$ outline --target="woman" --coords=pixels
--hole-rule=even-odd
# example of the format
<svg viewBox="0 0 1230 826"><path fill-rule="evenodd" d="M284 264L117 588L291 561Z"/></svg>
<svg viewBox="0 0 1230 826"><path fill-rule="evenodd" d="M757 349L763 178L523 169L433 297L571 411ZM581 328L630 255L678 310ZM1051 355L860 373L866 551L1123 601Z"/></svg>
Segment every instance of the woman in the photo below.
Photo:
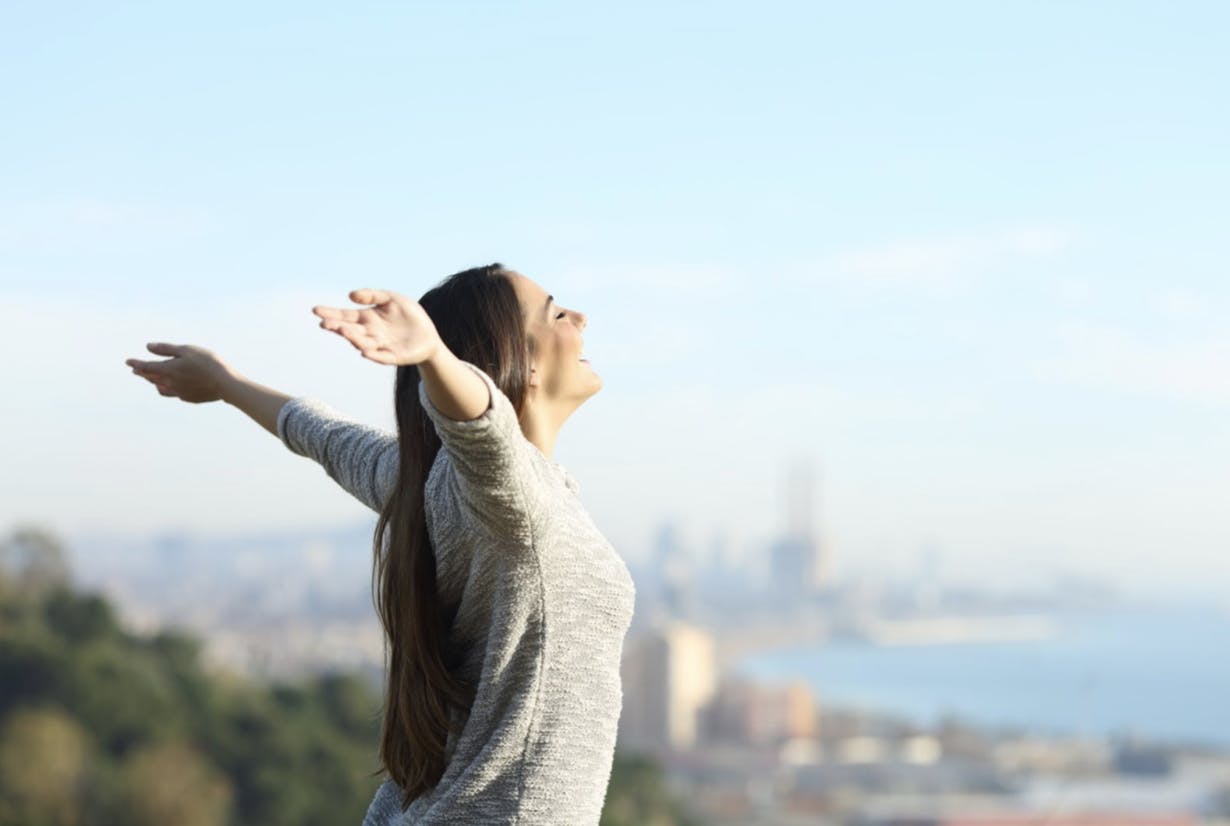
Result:
<svg viewBox="0 0 1230 826"><path fill-rule="evenodd" d="M498 264L455 273L415 301L391 292L356 289L349 298L368 309L313 308L321 327L345 337L369 360L397 366L394 396L398 435L355 423L316 399L290 397L245 379L203 347L149 345L165 362L129 360L135 372L157 385L160 393L196 403L221 399L243 410L297 453L316 460L333 479L379 514L374 539L373 585L377 609L386 633L387 681L380 755L387 776L370 805L363 824L598 824L612 764L621 699L618 662L634 604L634 587L626 565L592 522L578 496L579 486L552 454L557 434L568 417L603 385L581 354L585 315L559 306L537 283Z"/></svg>

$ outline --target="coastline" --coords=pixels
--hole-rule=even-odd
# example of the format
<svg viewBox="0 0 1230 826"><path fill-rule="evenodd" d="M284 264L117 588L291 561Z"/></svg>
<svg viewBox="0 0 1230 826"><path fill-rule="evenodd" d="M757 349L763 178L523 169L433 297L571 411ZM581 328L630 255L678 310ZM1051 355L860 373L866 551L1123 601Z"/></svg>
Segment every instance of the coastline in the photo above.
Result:
<svg viewBox="0 0 1230 826"><path fill-rule="evenodd" d="M1062 634L1062 621L1050 614L1032 612L1026 613L975 615L947 615L901 619L869 618L832 621L816 617L795 621L758 624L740 628L715 631L720 661L732 664L748 657L792 649L843 643L859 643L877 647L950 645L968 643L1004 643L1052 639Z"/></svg>
<svg viewBox="0 0 1230 826"><path fill-rule="evenodd" d="M1046 614L1019 614L970 617L958 616L945 616L899 620L880 619L867 621L847 629L836 628L830 640L856 640L880 647L943 645L970 643L1001 643L1052 639L1060 634L1061 626L1058 620Z"/></svg>
<svg viewBox="0 0 1230 826"><path fill-rule="evenodd" d="M857 706L929 722L949 714L988 725L1097 736L1132 735L1230 746L1230 707L1223 702L1230 685L1230 667L1218 643L1230 634L1230 619L1220 613L1194 609L1129 608L1076 614L1026 615L978 622L916 621L847 624L844 634L835 626L822 638L751 650L730 664L736 672L760 681L802 680L810 685L822 706Z"/></svg>

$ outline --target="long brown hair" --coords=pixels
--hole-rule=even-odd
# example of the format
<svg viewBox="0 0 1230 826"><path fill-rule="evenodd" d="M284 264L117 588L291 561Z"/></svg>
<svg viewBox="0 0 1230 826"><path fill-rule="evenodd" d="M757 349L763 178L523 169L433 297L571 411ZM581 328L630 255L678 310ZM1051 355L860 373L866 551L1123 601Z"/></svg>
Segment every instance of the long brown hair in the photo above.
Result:
<svg viewBox="0 0 1230 826"><path fill-rule="evenodd" d="M455 601L447 603L437 591L435 555L426 527L424 493L426 480L442 444L419 400L420 373L416 364L397 367L394 395L400 454L398 483L380 513L373 540L373 598L386 635L386 693L380 747L382 768L404 790L402 808L437 784L446 769L446 747L449 734L458 735L472 704L475 687L455 672L465 653L449 633L458 607ZM434 323L446 347L459 358L485 370L520 412L528 383L531 353L522 312L508 272L499 262L450 275L418 300Z"/></svg>

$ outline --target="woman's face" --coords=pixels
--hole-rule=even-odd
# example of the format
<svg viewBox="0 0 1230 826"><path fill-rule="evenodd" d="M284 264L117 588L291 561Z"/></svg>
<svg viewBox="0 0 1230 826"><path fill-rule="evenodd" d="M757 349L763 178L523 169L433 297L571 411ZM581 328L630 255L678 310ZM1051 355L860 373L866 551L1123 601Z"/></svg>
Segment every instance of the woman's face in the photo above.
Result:
<svg viewBox="0 0 1230 826"><path fill-rule="evenodd" d="M511 273L510 277L522 308L527 335L535 342L530 385L538 401L561 402L575 407L601 389L602 381L587 361L582 361L583 346L582 333L586 325L586 317L583 313L557 305L553 297L534 281L518 273Z"/></svg>

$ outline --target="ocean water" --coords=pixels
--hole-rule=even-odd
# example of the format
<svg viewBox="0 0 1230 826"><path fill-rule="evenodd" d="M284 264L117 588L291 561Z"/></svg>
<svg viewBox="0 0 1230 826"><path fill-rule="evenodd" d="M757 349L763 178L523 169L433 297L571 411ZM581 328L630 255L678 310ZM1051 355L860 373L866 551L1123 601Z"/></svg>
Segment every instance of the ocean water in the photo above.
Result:
<svg viewBox="0 0 1230 826"><path fill-rule="evenodd" d="M1230 749L1230 612L1209 607L1119 608L1095 614L1058 616L1059 634L1049 639L993 643L985 642L889 647L843 642L768 650L746 657L736 665L739 672L762 680L804 679L816 690L822 709L825 703L886 711L930 725L949 712L977 724L1022 726L1038 733L1144 737L1162 741L1200 743Z"/></svg>

